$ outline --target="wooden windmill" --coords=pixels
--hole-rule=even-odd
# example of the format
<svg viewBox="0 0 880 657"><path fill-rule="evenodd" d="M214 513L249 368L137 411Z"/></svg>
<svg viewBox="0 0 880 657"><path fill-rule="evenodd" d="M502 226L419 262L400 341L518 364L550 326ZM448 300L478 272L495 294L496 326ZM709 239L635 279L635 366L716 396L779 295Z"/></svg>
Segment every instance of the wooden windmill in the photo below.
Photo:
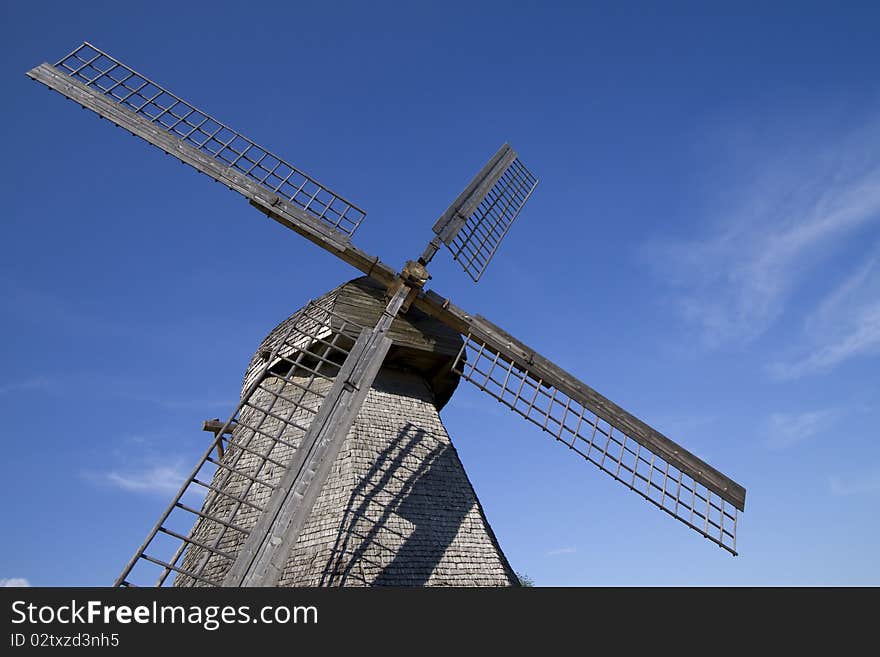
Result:
<svg viewBox="0 0 880 657"><path fill-rule="evenodd" d="M274 329L258 349L245 374L240 403L228 419L205 422L216 437L117 580L116 585L276 586L297 585L515 585L517 581L494 536L437 413L464 378L660 509L735 555L737 514L744 509L744 488L481 316L469 314L425 287L431 258L445 245L472 280L478 280L538 182L506 143L432 227L435 234L419 258L407 262L399 272L353 245L351 239L365 212L278 157L86 42L54 65L43 63L27 75L245 196L253 207L358 269L364 275L307 304Z"/></svg>

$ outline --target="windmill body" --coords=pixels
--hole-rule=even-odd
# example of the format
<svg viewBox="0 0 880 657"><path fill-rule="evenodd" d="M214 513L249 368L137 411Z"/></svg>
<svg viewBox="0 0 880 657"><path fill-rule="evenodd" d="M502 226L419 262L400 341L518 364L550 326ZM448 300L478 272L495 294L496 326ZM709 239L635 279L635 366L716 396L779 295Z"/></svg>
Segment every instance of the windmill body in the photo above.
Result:
<svg viewBox="0 0 880 657"><path fill-rule="evenodd" d="M229 418L205 423L216 436L117 580L116 585L278 586L293 585L514 585L517 581L493 534L437 413L463 378L665 513L735 555L738 512L745 509L745 488L485 318L467 312L426 287L430 260L445 246L469 277L478 282L538 182L507 143L501 147L433 226L434 235L421 255L396 271L350 241L366 213L291 164L86 42L54 65L40 64L27 75L244 196L252 206L366 275L313 301L276 327L259 348L246 373L240 402Z"/></svg>
<svg viewBox="0 0 880 657"><path fill-rule="evenodd" d="M393 344L343 444L297 541L289 549L277 586L513 586L517 581L493 534L439 414L459 379L450 369L461 345L461 337L439 322L415 310L394 319L389 333ZM243 396L255 376L263 376L263 384L257 388L232 432L222 462L275 486L294 457L310 421L333 382L332 376L310 382L310 371L290 366L302 351L290 351L263 374L266 354L283 342L288 331L300 318L299 311L276 327L259 347L244 377ZM208 495L192 534L202 546L192 545L183 556L181 571L197 574L200 578L179 574L174 584L186 586L224 581L233 562L224 555L240 553L246 534L217 523L217 518L228 518L231 525L251 531L271 492L267 486L251 485L246 477L218 468L211 481L218 491ZM365 277L340 286L313 303L351 322L374 324L384 308L384 290ZM240 496L248 502L230 515L232 503ZM323 337L330 344L333 335Z"/></svg>

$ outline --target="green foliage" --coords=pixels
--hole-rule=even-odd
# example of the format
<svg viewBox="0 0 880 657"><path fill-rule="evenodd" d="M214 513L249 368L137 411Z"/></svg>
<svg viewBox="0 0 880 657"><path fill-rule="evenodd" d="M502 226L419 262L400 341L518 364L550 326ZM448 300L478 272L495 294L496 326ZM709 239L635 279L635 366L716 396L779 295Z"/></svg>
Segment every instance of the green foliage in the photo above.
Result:
<svg viewBox="0 0 880 657"><path fill-rule="evenodd" d="M534 581L531 577L524 573L520 572L515 572L521 586L526 587L534 587L535 585Z"/></svg>

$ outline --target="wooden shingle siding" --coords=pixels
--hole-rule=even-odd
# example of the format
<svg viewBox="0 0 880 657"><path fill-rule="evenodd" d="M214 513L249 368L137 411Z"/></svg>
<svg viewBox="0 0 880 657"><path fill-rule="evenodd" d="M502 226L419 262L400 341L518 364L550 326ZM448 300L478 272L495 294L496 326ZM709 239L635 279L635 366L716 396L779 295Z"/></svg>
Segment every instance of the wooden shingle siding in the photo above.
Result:
<svg viewBox="0 0 880 657"><path fill-rule="evenodd" d="M518 582L502 552L428 392L425 382L415 375L392 371L381 371L333 467L333 471L289 559L280 583L284 586L513 586Z"/></svg>

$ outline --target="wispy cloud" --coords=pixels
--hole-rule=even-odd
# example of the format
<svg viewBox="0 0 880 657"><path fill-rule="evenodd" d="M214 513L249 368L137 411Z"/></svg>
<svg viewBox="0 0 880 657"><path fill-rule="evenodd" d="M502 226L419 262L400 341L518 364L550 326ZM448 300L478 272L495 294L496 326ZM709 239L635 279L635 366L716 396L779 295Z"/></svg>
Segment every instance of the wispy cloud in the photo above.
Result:
<svg viewBox="0 0 880 657"><path fill-rule="evenodd" d="M675 299L685 319L698 328L704 342L710 346L751 340L763 334L785 313L794 295L803 292L809 280L869 226L880 226L880 160L876 155L880 140L880 122L846 134L814 136L813 142L826 141L820 148L793 144L788 149L798 151L799 158L757 151L752 154L755 169L749 182L734 184L739 202L732 210L708 209L705 223L715 227L699 238L649 245L654 260L668 282L677 290ZM852 335L853 344L867 340L869 335ZM827 355L824 360L831 363L838 355ZM859 348L843 346L842 350Z"/></svg>
<svg viewBox="0 0 880 657"><path fill-rule="evenodd" d="M183 482L187 474L181 462L176 462L172 464L160 464L150 465L138 470L113 470L91 477L105 483L126 491L138 493L165 495L175 493Z"/></svg>
<svg viewBox="0 0 880 657"><path fill-rule="evenodd" d="M565 546L547 551L544 556L556 556L568 554L573 554L577 552L577 548L569 546Z"/></svg>
<svg viewBox="0 0 880 657"><path fill-rule="evenodd" d="M834 409L824 409L799 413L774 413L768 419L765 429L768 448L780 450L790 448L807 440L829 428L839 413Z"/></svg>
<svg viewBox="0 0 880 657"><path fill-rule="evenodd" d="M852 358L880 353L880 248L876 248L862 264L821 302L805 321L805 340L794 356L772 363L770 367L771 374L780 379L792 379L811 373L825 371Z"/></svg>
<svg viewBox="0 0 880 657"><path fill-rule="evenodd" d="M50 381L44 377L34 377L19 381L15 381L0 385L0 395L11 393L45 389L50 386Z"/></svg>
<svg viewBox="0 0 880 657"><path fill-rule="evenodd" d="M832 476L829 481L829 484L832 494L840 496L861 495L880 493L880 469L875 471L847 478L836 476Z"/></svg>
<svg viewBox="0 0 880 657"><path fill-rule="evenodd" d="M25 578L0 578L0 587L29 587L30 585L29 581Z"/></svg>

